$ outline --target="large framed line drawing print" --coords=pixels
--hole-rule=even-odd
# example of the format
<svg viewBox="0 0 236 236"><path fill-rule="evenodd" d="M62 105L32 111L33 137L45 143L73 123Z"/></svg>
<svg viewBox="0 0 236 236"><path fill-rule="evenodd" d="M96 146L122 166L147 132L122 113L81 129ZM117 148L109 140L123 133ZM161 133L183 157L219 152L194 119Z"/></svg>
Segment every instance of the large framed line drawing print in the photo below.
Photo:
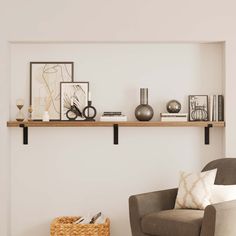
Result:
<svg viewBox="0 0 236 236"><path fill-rule="evenodd" d="M66 115L68 111L73 106L75 109L77 117L76 120L84 120L83 113L84 108L88 105L89 89L89 82L61 82L61 120L68 120L68 118Z"/></svg>
<svg viewBox="0 0 236 236"><path fill-rule="evenodd" d="M33 110L32 117L33 120L42 120L43 115L44 111L49 111L50 120L60 120L60 82L74 82L74 62L30 62L30 104Z"/></svg>

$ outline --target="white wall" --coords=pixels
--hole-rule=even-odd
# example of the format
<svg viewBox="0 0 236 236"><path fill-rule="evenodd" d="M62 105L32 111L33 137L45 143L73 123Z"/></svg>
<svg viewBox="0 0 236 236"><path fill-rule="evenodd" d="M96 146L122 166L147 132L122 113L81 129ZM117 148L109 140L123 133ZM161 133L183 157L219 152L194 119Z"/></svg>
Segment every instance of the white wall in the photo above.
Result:
<svg viewBox="0 0 236 236"><path fill-rule="evenodd" d="M236 59L236 34L232 24L236 19L234 11L236 2L228 0L223 2L208 0L193 1L185 0L176 1L166 0L145 1L141 0L84 1L80 0L64 1L6 1L2 0L0 10L0 23L1 29L0 48L1 54L0 61L1 95L0 112L1 137L0 148L0 184L1 188L0 201L0 235L29 235L38 232L47 234L47 226L52 217L58 214L76 213L101 208L112 218L112 229L113 235L129 235L127 218L127 193L146 191L158 188L164 188L174 185L173 179L167 171L170 163L174 163L174 173L180 168L198 169L200 163L222 154L222 145L217 145L222 136L221 131L216 129L212 131L212 145L208 147L202 144L203 131L199 129L187 129L182 134L182 130L163 129L142 129L142 136L140 129L121 129L120 146L114 147L111 142L112 130L108 129L102 130L102 140L100 129L83 129L79 130L55 129L46 131L46 139L44 129L33 129L30 133L30 147L21 146L21 132L16 129L9 131L4 124L10 115L10 67L8 41L55 41L59 42L72 41L76 42L97 41L161 42L170 41L226 41L226 120L227 124L225 136L226 148L226 156L235 156L236 150L234 143L236 132L235 122L236 114L233 109L236 96L234 91L236 70L234 63ZM110 168L96 181L101 181L107 177L113 176L112 183L117 185L117 191L99 200L95 202L78 191L77 195L67 194L73 192L72 185L66 185L67 180L73 179L73 173L78 176L86 173L82 171L76 174L76 171L68 173L67 168L77 170L78 157L73 156L72 144L68 144L69 155L71 162L67 161L67 151L56 152L57 162L54 157L48 158L50 150L57 150L59 146L54 143L63 144L60 135L77 137L84 144L86 140L91 139L91 144L96 145L101 144L104 150L97 149L102 155L101 163L107 163ZM117 166L125 168L125 174L131 168L132 162L138 160L138 166L133 175L139 178L143 162L148 163L142 158L147 148L152 151L148 161L153 164L151 170L146 165L147 171L155 174L146 177L141 184L134 179L123 186L118 183L126 183L127 176L121 175ZM171 135L179 133L182 137L185 145L189 147L180 157L176 153L182 148L168 149L156 160L157 147L153 149L157 142L162 146L167 146L169 141L175 141L176 137ZM55 183L59 175L59 180L65 188L60 198L56 201L52 190L48 195L40 193L44 189L51 189L59 193L61 185ZM78 204L81 200L88 199L88 205L72 209L72 203ZM121 200L114 211L115 203L111 199L118 192ZM82 154L82 162L84 167L91 167L90 159L86 158ZM127 150L140 152L139 156L126 157ZM50 149L42 149L42 145L48 146L48 140L55 139ZM31 201L25 203L24 195L29 192ZM103 202L107 197L109 205L103 206ZM117 154L111 157L104 154L108 152ZM39 218L28 219L33 213ZM24 200L21 207L17 197ZM54 166L56 176L52 175L52 166ZM161 177L157 182L153 182L157 175ZM137 147L136 142L142 142L143 146ZM81 154L89 152L82 147ZM35 181L35 185L29 184L31 178ZM147 142L146 137L156 137ZM45 205L41 210L36 205ZM13 214L9 219L10 207ZM12 192L8 191L11 182ZM13 201L9 204L10 194ZM27 166L27 172L21 173ZM157 172L162 165L162 172ZM67 207L68 198L71 206ZM25 227L29 222L27 233ZM42 201L37 196L43 196ZM11 142L8 141L10 132ZM106 186L110 183L107 179ZM30 189L29 185L36 190Z"/></svg>
<svg viewBox="0 0 236 236"><path fill-rule="evenodd" d="M224 157L223 144L223 129L214 129L211 136L211 146L204 146L203 129L193 128L184 128L121 128L120 133L120 145L117 147L112 144L112 128L65 128L29 129L29 146L22 146L22 129L11 129L11 226L11 235L32 235L39 236L49 234L49 224L51 219L59 215L76 215L91 212L102 211L112 219L112 235L130 235L127 200L131 194L177 186L178 173L180 169L198 170L209 160ZM223 45L219 43L207 44L182 44L144 43L140 44L122 43L84 43L80 44L11 44L11 119L14 120L17 110L15 104L16 99L23 96L28 103L29 97L29 61L62 61L66 60L75 62L75 81L89 81L94 103L100 115L104 110L120 110L129 116L129 120L135 120L134 115L135 108L139 103L139 87L150 87L150 102L156 113L154 119L158 120L160 112L165 112L165 105L168 100L176 98L183 104L182 112L187 112L187 95L192 94L222 94L223 88Z"/></svg>
<svg viewBox="0 0 236 236"><path fill-rule="evenodd" d="M140 87L148 87L150 104L154 106L155 114L154 119L159 119L159 113L166 111L165 105L170 100L174 98L179 100L183 105L182 112L188 112L187 101L188 94L222 94L224 81L223 68L224 51L222 43L203 44L179 43L113 43L47 44L30 44L12 43L11 48L11 119L15 119L17 111L15 103L17 98L23 97L28 108L29 100L29 61L75 61L74 70L75 81L90 81L90 88L93 98L93 104L95 104L98 110L98 118L103 111L116 110L121 110L126 114L130 120L135 120L134 111L139 102L139 91Z"/></svg>

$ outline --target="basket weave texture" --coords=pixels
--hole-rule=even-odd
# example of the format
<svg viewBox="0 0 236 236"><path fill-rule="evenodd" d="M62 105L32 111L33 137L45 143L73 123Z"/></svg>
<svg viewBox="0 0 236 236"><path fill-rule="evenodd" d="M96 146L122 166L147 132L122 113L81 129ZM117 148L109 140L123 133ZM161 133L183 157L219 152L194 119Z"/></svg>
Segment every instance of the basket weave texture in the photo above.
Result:
<svg viewBox="0 0 236 236"><path fill-rule="evenodd" d="M52 223L51 222L50 232L50 236L110 236L110 220L107 218L104 224L74 224L72 223L76 221L81 217L59 217L55 219L54 219Z"/></svg>

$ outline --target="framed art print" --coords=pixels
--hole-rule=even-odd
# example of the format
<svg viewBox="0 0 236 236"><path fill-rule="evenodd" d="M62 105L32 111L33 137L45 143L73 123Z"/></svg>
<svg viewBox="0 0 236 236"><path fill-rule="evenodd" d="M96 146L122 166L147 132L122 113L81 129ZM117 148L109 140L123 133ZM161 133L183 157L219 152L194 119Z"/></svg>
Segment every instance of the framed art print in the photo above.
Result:
<svg viewBox="0 0 236 236"><path fill-rule="evenodd" d="M66 114L69 109L71 109L71 106L74 106L75 110L76 110L77 116L76 120L84 120L83 113L83 109L88 105L89 87L89 82L61 82L61 120L68 120Z"/></svg>
<svg viewBox="0 0 236 236"><path fill-rule="evenodd" d="M74 78L74 62L30 62L30 104L33 110L32 115L32 120L42 120L42 118L44 111L48 111L50 120L60 120L60 82L73 82Z"/></svg>
<svg viewBox="0 0 236 236"><path fill-rule="evenodd" d="M208 119L208 96L206 95L190 95L189 98L189 120L192 121L207 121Z"/></svg>

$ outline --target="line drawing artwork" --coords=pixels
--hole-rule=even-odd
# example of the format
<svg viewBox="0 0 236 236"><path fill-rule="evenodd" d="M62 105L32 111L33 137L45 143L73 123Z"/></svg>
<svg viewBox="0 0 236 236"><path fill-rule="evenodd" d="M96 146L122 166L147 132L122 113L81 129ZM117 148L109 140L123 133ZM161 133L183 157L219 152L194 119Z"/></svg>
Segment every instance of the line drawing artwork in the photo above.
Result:
<svg viewBox="0 0 236 236"><path fill-rule="evenodd" d="M73 63L62 63L45 63L41 62L37 63L37 62L33 63L32 61L31 66L31 91L30 102L33 108L33 120L42 119L44 111L48 111L51 120L60 120L60 82L73 82Z"/></svg>

